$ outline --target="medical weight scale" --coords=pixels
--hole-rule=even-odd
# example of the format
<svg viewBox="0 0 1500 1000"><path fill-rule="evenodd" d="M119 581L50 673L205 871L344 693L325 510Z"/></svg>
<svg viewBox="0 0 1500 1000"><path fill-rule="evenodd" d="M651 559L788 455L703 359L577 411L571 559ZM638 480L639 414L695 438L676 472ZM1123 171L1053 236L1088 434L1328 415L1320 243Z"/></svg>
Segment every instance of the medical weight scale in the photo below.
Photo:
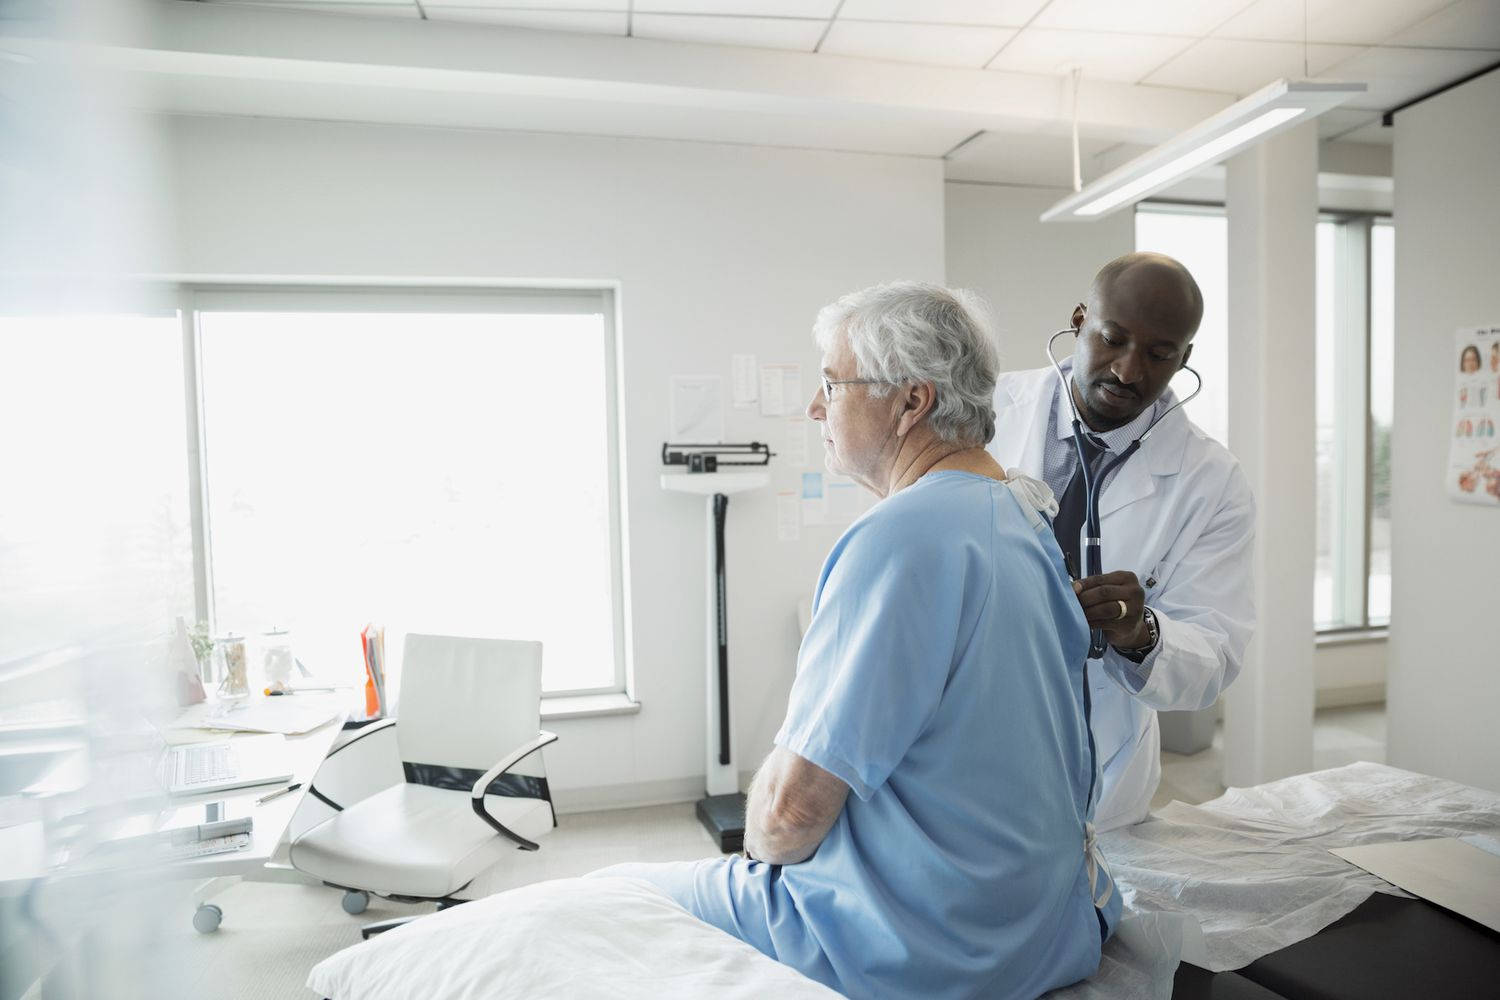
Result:
<svg viewBox="0 0 1500 1000"><path fill-rule="evenodd" d="M664 473L661 477L662 490L705 497L706 519L706 594L708 610L706 634L706 794L696 805L697 816L724 852L740 851L743 846L745 815L745 795L739 792L739 778L733 752L733 727L730 709L727 634L727 602L725 556L725 526L730 495L765 487L771 479L766 471L718 471L702 472Z"/></svg>

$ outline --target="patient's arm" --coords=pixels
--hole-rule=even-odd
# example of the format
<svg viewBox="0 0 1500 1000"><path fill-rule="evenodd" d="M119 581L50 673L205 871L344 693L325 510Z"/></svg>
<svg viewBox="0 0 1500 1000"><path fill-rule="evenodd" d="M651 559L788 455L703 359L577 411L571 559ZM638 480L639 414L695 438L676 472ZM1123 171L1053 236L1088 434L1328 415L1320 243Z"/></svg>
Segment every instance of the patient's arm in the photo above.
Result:
<svg viewBox="0 0 1500 1000"><path fill-rule="evenodd" d="M777 745L754 777L748 794L745 839L746 854L754 859L775 864L795 864L810 857L831 828L843 808L850 790L846 783L824 769Z"/></svg>

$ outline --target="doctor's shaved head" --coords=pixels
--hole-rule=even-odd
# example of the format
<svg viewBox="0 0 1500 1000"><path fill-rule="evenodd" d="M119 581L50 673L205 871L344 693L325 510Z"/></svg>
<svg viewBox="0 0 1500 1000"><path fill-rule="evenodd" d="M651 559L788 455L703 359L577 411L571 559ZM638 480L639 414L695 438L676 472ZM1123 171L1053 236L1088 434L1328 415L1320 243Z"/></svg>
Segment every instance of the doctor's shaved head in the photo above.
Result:
<svg viewBox="0 0 1500 1000"><path fill-rule="evenodd" d="M1106 431L1129 424L1165 392L1173 375L1187 363L1203 312L1203 295L1189 269L1173 258L1160 253L1134 252L1110 261L1095 275L1086 300L1075 307L1071 324L1077 333L1072 378L1074 400L1086 422L1096 431Z"/></svg>
<svg viewBox="0 0 1500 1000"><path fill-rule="evenodd" d="M1197 332L1203 313L1203 296L1195 279L1182 263L1165 254L1141 251L1121 256L1104 265L1094 277L1089 294L1090 303L1097 302L1103 296L1114 294L1129 295L1139 308L1147 310L1168 322L1175 321L1189 330L1189 337Z"/></svg>

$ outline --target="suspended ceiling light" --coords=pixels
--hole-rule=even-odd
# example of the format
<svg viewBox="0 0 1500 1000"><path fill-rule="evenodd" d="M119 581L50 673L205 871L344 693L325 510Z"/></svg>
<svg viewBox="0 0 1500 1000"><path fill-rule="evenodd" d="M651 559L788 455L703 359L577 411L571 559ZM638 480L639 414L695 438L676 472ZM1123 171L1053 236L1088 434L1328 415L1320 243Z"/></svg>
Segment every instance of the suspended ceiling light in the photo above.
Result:
<svg viewBox="0 0 1500 1000"><path fill-rule="evenodd" d="M1279 131L1314 118L1367 89L1364 83L1291 82L1283 78L1251 95L1057 202L1040 216L1041 221L1089 221L1129 205L1172 184L1203 167L1218 162Z"/></svg>

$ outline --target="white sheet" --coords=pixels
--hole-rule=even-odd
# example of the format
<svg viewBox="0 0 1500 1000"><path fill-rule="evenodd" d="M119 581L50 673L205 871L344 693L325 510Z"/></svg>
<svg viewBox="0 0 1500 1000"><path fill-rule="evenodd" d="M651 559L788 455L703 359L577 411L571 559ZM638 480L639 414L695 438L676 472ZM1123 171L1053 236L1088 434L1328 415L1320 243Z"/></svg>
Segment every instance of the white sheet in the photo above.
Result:
<svg viewBox="0 0 1500 1000"><path fill-rule="evenodd" d="M1197 807L1174 802L1142 823L1100 836L1101 846L1132 910L1190 914L1202 927L1203 954L1197 954L1191 940L1182 958L1214 971L1236 968L1312 935L1349 912L1376 890L1405 896L1391 885L1328 853L1328 849L1374 842L1500 833L1500 795L1379 764L1359 763L1242 789L1231 789L1218 799Z"/></svg>
<svg viewBox="0 0 1500 1000"><path fill-rule="evenodd" d="M339 952L312 968L307 987L332 1000L493 1000L590 997L617 1000L712 997L730 1000L775 997L791 1000L836 1000L839 994L764 956L747 944L696 919L654 887L639 880L619 878L559 879L530 885L446 910Z"/></svg>

